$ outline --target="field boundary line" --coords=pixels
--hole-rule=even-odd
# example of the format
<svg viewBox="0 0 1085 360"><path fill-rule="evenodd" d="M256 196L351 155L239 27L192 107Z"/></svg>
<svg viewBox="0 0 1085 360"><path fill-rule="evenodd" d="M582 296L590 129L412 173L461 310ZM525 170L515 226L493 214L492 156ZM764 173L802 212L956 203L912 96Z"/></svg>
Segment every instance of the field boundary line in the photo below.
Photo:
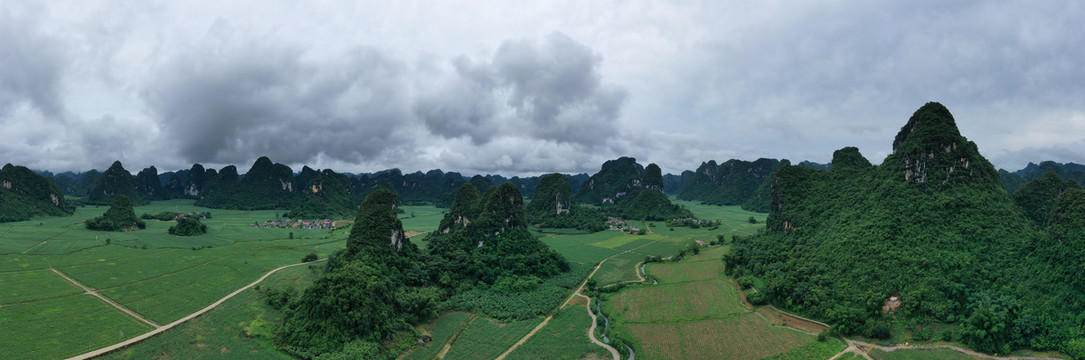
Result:
<svg viewBox="0 0 1085 360"><path fill-rule="evenodd" d="M71 231L72 230L67 230L65 231L60 233L49 237L45 239L41 242L29 248L23 252L21 253L23 254L27 254L32 250L46 243L50 240L65 234Z"/></svg>
<svg viewBox="0 0 1085 360"><path fill-rule="evenodd" d="M149 325L154 329L161 327L159 325L143 317L137 313L110 299L90 288L86 286L54 268L50 268L50 270L67 281L71 284L85 291L85 293L96 297L111 306L125 314L134 318L139 321Z"/></svg>
<svg viewBox="0 0 1085 360"><path fill-rule="evenodd" d="M314 261L281 266L266 273L261 277L248 285L237 290L231 293L202 309L182 318L163 326L158 327L151 331L122 342L85 353L67 358L67 360L76 360L89 359L109 353L142 341L173 328L197 317L215 308L226 301L240 293L253 287L261 282L274 273L287 268L327 261L327 258Z"/></svg>
<svg viewBox="0 0 1085 360"><path fill-rule="evenodd" d="M462 334L470 325L474 321L479 317L478 314L472 314L468 319L461 323L454 334L443 344L441 350L431 359L443 359L451 349L451 348ZM403 355L406 357L409 352Z"/></svg>

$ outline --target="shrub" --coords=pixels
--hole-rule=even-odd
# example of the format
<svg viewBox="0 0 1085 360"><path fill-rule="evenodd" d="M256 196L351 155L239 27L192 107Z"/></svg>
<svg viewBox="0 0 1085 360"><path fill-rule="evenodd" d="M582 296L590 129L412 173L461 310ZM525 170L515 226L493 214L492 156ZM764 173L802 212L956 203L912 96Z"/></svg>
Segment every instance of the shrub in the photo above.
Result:
<svg viewBox="0 0 1085 360"><path fill-rule="evenodd" d="M318 259L318 257L316 253L310 253L306 255L301 259L301 262L309 262L314 261Z"/></svg>

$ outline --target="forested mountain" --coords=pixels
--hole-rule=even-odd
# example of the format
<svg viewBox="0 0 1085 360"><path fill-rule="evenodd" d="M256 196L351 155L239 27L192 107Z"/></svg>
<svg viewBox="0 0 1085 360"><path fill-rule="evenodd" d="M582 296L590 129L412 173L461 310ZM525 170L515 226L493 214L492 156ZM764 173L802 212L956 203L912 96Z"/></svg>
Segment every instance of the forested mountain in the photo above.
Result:
<svg viewBox="0 0 1085 360"><path fill-rule="evenodd" d="M1042 226L1048 221L1055 206L1056 199L1067 189L1081 189L1077 182L1070 180L1063 180L1053 172L1049 171L1039 178L1024 184L1012 197L1015 203L1024 211L1025 215L1037 225Z"/></svg>
<svg viewBox="0 0 1085 360"><path fill-rule="evenodd" d="M153 166L151 166L142 170L136 175L135 180L136 192L143 196L146 200L164 200L170 198L162 186L157 169Z"/></svg>
<svg viewBox="0 0 1085 360"><path fill-rule="evenodd" d="M507 182L500 185L490 187L483 196L477 197L478 191L472 189L474 184L464 184L458 192L452 207L442 220L440 230L428 237L430 253L446 260L448 265L456 268L446 270L445 276L470 283L477 281L493 284L501 280L514 282L523 277L544 278L569 270L569 265L564 258L528 232L522 196L512 183Z"/></svg>
<svg viewBox="0 0 1085 360"><path fill-rule="evenodd" d="M1015 172L1018 175L1029 181L1042 177L1046 172L1053 172L1063 180L1074 180L1081 184L1085 179L1085 165L1070 162L1065 164L1052 161L1042 161L1040 164L1030 163L1024 168Z"/></svg>
<svg viewBox="0 0 1085 360"><path fill-rule="evenodd" d="M345 250L335 255L328 263L328 270L284 309L284 322L278 333L284 350L304 358L314 358L323 353L345 353L339 358L376 358L380 352L379 343L397 331L430 319L436 315L435 308L439 299L435 290L425 287L428 277L421 267L422 260L417 248L406 237L396 211L399 202L394 193L382 189L373 192L364 200L357 213Z"/></svg>
<svg viewBox="0 0 1085 360"><path fill-rule="evenodd" d="M60 188L50 179L37 174L25 167L6 164L0 171L0 222L23 221L35 216L59 216L73 214L74 208L67 203Z"/></svg>
<svg viewBox="0 0 1085 360"><path fill-rule="evenodd" d="M646 169L638 164L634 158L622 157L604 162L599 172L589 178L574 198L577 203L584 203L599 206L603 212L621 218L648 220L664 220L675 218L692 217L689 211L671 203L664 193L664 181L659 166L650 163Z"/></svg>
<svg viewBox="0 0 1085 360"><path fill-rule="evenodd" d="M1050 280L1066 273L1041 256L1054 245L1040 242L1046 235L1031 223L1003 188L995 168L979 154L976 145L961 136L949 111L939 103L928 103L915 112L893 141L893 152L879 166L873 166L852 147L839 150L829 171L818 171L799 166L782 166L773 178L771 210L765 235L738 240L725 259L730 275L757 275L767 282L763 292L776 305L831 322L838 331L872 336L891 319L881 308L890 296L900 296L901 307L894 314L926 327L929 322L959 324L958 338L979 351L1001 353L1024 347L1067 350L1073 340L1084 339L1080 331L1085 292L1075 292L1065 280ZM1079 241L1070 231L1060 243Z"/></svg>
<svg viewBox="0 0 1085 360"><path fill-rule="evenodd" d="M564 175L556 173L544 176L539 180L535 195L525 209L525 213L529 222L542 228L573 228L591 231L605 230L605 217L598 209L586 207L573 203L569 178Z"/></svg>
<svg viewBox="0 0 1085 360"><path fill-rule="evenodd" d="M644 168L636 162L635 158L627 157L621 158L604 162L599 172L591 176L582 186L574 198L575 202L596 205L613 204L622 197L630 194L633 189L639 187L644 173Z"/></svg>
<svg viewBox="0 0 1085 360"><path fill-rule="evenodd" d="M239 181L236 166L228 166L218 173L214 182L208 184L205 196L196 202L197 205L215 208L251 210L260 209L289 209L295 206L299 200L298 192L294 188L294 180L292 171L286 165L273 163L266 157L260 157Z"/></svg>
<svg viewBox="0 0 1085 360"><path fill-rule="evenodd" d="M777 163L776 168L754 191L749 197L740 207L745 210L766 213L770 211L772 199L772 185L775 178L776 172L780 168L791 165L790 160L784 159ZM823 170L828 169L828 166L816 167L809 165L816 163L804 162L798 166L818 170Z"/></svg>
<svg viewBox="0 0 1085 360"><path fill-rule="evenodd" d="M89 204L106 205L112 204L117 195L124 195L128 197L133 204L139 205L148 204L149 199L137 190L137 183L136 178L124 168L120 161L115 161L97 180L94 186L88 193L84 201Z"/></svg>
<svg viewBox="0 0 1085 360"><path fill-rule="evenodd" d="M66 172L53 176L53 179L62 192L66 195L81 197L86 196L96 183L101 173L94 169L80 173Z"/></svg>
<svg viewBox="0 0 1085 360"><path fill-rule="evenodd" d="M303 198L292 210L283 216L290 218L346 219L356 212L356 207L348 178L329 169L325 169L319 173L314 170L312 172L318 174L314 177L308 177L310 180L300 187ZM304 178L300 176L295 180ZM307 172L303 170L303 174Z"/></svg>
<svg viewBox="0 0 1085 360"><path fill-rule="evenodd" d="M1029 182L1021 176L1016 173L1012 173L1002 169L999 169L998 172L1001 182L1004 188L1008 193L1013 194L1017 192L1024 184Z"/></svg>
<svg viewBox="0 0 1085 360"><path fill-rule="evenodd" d="M775 169L779 162L778 160L761 158L752 162L732 159L718 165L714 160L703 164L698 168L689 182L677 195L677 199L700 201L704 203L718 205L740 205L748 201L757 189L770 175Z"/></svg>

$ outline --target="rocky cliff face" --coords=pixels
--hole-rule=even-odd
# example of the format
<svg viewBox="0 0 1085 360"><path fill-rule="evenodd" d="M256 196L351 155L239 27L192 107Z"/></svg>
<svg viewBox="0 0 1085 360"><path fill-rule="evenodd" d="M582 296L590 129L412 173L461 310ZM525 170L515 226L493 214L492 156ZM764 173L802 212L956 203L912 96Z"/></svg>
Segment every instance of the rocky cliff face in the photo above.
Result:
<svg viewBox="0 0 1085 360"><path fill-rule="evenodd" d="M976 144L961 136L953 117L945 107L939 103L931 102L918 109L896 136L893 143L893 152L883 163L906 181L922 188L942 188L950 184L971 184L989 186L1000 185L1000 180L994 167L980 155Z"/></svg>

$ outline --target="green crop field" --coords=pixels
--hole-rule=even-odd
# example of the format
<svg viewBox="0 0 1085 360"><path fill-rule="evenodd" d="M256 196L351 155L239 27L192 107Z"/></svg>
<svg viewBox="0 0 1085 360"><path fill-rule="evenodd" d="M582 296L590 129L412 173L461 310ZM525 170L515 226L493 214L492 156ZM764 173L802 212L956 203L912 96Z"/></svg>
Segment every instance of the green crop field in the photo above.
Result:
<svg viewBox="0 0 1085 360"><path fill-rule="evenodd" d="M591 324L591 319L586 310L583 306L572 306L558 312L546 326L525 343L509 355L507 359L528 359L532 360L565 359L604 358L609 355L605 349L592 343L586 335L587 331Z"/></svg>
<svg viewBox="0 0 1085 360"><path fill-rule="evenodd" d="M48 269L53 268L158 324L165 324L205 307L225 295L255 280L273 268L297 262L309 252L323 257L343 247L348 230L268 229L249 226L277 217L277 211L246 211L212 210L208 233L202 236L182 237L168 235L167 228L174 223L148 220L147 229L133 232L98 232L85 229L82 222L103 213L108 207L79 207L75 216L46 218L0 224L0 281L7 289L0 294L0 342L13 342L0 344L0 358L54 358L74 355L123 340L149 330L146 326L99 300L87 295ZM166 211L189 212L210 210L192 205L192 200L173 200L134 208L137 214Z"/></svg>
<svg viewBox="0 0 1085 360"><path fill-rule="evenodd" d="M981 358L972 356L949 349L918 349L896 350L889 352L876 349L870 352L871 357L877 360L966 360L979 359Z"/></svg>
<svg viewBox="0 0 1085 360"><path fill-rule="evenodd" d="M635 268L636 264L644 260L645 255L634 251L612 257L602 265L593 277L599 286L603 286L620 282L639 280L635 272L640 270Z"/></svg>
<svg viewBox="0 0 1085 360"><path fill-rule="evenodd" d="M447 209L438 208L434 206L403 206L399 208L404 212L398 215L402 222L405 231L414 231L421 232L432 231L438 228L443 217L444 213Z"/></svg>
<svg viewBox="0 0 1085 360"><path fill-rule="evenodd" d="M25 271L0 273L0 283L3 287L3 291L0 295L0 306L78 294L83 292L49 270L35 270L33 271Z"/></svg>
<svg viewBox="0 0 1085 360"><path fill-rule="evenodd" d="M431 323L421 327L430 334L433 340L423 347L419 347L410 352L404 359L407 360L428 360L433 359L452 338L456 334L463 330L475 316L473 314L464 312L452 312L441 315Z"/></svg>
<svg viewBox="0 0 1085 360"><path fill-rule="evenodd" d="M263 296L253 288L237 295L210 312L178 327L116 352L106 355L102 359L255 359L292 359L293 357L275 350L268 335L281 321L281 313L265 304ZM316 265L312 267L302 266L285 269L270 276L261 286L275 288L305 288L317 275L323 265Z"/></svg>
<svg viewBox="0 0 1085 360"><path fill-rule="evenodd" d="M654 285L635 285L608 296L604 303L605 312L611 315L616 336L633 342L639 359L758 359L768 357L772 359L825 359L844 349L845 345L835 339L820 343L811 335L795 330L771 326L767 321L740 304L738 292L732 280L724 275L721 257L728 249L728 245L702 249L699 254L690 254L681 262L650 263L646 267L647 273L660 281ZM646 255L673 255L695 240L714 241L717 234L729 234L726 230L733 229L737 232L756 232L759 224L749 224L748 217L753 216L762 223L765 215L747 212L734 207L709 206L685 203L698 217L724 221L720 229L677 227L672 230L659 226L654 227L653 243L612 259L613 266L604 265L596 275L598 280L611 282L636 276L630 267Z"/></svg>
<svg viewBox="0 0 1085 360"><path fill-rule="evenodd" d="M770 327L753 312L726 318L687 322L668 322L624 325L639 344L638 358L655 359L714 359L718 358L737 359L757 359L782 353L814 341L813 337L793 330Z"/></svg>
<svg viewBox="0 0 1085 360"><path fill-rule="evenodd" d="M61 358L71 356L128 339L149 331L149 327L128 317L95 297L88 295L78 295L38 302L0 307L0 359L38 359Z"/></svg>
<svg viewBox="0 0 1085 360"><path fill-rule="evenodd" d="M535 319L519 321L508 323L498 323L484 317L476 317L467 327L451 347L445 358L450 359L493 359L499 356L536 326L543 319Z"/></svg>
<svg viewBox="0 0 1085 360"><path fill-rule="evenodd" d="M625 290L611 297L607 304L613 310L609 313L619 312L624 319L630 322L651 322L688 320L727 315L746 311L739 303L737 293L730 281L722 277L713 280L637 287Z"/></svg>

